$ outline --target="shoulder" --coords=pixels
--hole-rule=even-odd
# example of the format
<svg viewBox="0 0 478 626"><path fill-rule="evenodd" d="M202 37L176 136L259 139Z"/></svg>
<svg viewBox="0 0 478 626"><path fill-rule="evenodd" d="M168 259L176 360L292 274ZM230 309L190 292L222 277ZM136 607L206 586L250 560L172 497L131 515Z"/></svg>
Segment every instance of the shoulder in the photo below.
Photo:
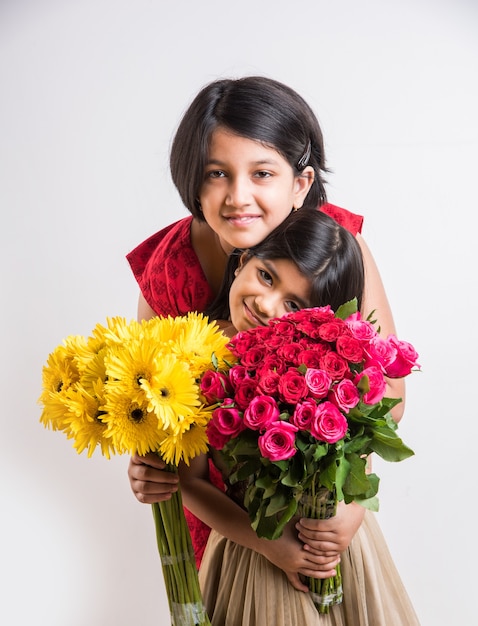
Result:
<svg viewBox="0 0 478 626"><path fill-rule="evenodd" d="M319 210L325 213L334 219L338 223L351 232L354 236L361 232L364 218L360 215L354 213L344 208L328 203L327 203L319 207Z"/></svg>
<svg viewBox="0 0 478 626"><path fill-rule="evenodd" d="M190 246L190 234L192 217L187 217L167 226L149 237L127 254L126 257L132 268L134 273L136 274L135 268L140 269L146 265L152 258L164 256L171 253L171 246L174 248L182 248L185 244Z"/></svg>

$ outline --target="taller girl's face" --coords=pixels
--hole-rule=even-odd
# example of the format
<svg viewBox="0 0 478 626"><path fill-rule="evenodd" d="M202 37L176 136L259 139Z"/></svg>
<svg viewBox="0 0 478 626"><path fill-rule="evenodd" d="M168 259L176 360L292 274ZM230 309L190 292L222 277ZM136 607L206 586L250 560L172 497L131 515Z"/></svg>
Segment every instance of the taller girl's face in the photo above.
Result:
<svg viewBox="0 0 478 626"><path fill-rule="evenodd" d="M253 256L236 270L236 277L231 287L229 297L231 322L237 331L243 331L259 325L266 325L270 319L311 306L310 301L310 282L298 269L294 263L287 259L263 260Z"/></svg>
<svg viewBox="0 0 478 626"><path fill-rule="evenodd" d="M314 175L313 167L306 167L299 177L284 157L275 150L256 141L242 137L224 129L217 128L212 134L203 184L199 195L199 199L205 220L216 233L224 250L229 253L235 248L249 248L259 243L291 213L292 209L301 207L313 181Z"/></svg>

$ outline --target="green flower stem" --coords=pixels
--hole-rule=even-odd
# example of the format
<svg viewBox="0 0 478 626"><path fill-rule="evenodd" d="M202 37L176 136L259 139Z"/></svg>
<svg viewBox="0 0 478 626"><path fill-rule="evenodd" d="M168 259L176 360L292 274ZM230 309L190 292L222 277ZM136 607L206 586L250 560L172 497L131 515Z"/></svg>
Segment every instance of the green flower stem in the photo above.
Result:
<svg viewBox="0 0 478 626"><path fill-rule="evenodd" d="M195 558L190 535L184 514L181 494L179 488L169 500L152 504L152 508L155 524L158 549L160 554L165 585L170 609L172 626L211 626L203 604ZM176 466L168 466L169 471L177 471Z"/></svg>
<svg viewBox="0 0 478 626"><path fill-rule="evenodd" d="M304 517L315 519L328 519L336 514L337 501L335 493L316 485L314 480L309 490L305 491L299 504L300 515ZM342 580L340 562L336 567L336 575L325 579L319 579L311 577L307 577L307 582L318 612L322 614L328 614L331 606L342 602Z"/></svg>

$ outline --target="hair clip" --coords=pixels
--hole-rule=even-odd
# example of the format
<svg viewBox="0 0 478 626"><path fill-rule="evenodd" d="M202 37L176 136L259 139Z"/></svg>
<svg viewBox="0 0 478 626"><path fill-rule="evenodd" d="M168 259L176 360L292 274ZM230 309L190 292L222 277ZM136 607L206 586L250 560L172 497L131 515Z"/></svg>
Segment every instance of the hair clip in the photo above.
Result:
<svg viewBox="0 0 478 626"><path fill-rule="evenodd" d="M298 170L303 170L307 165L309 161L311 154L311 142L309 138L309 140L306 149L303 155L299 160L297 163L297 166Z"/></svg>

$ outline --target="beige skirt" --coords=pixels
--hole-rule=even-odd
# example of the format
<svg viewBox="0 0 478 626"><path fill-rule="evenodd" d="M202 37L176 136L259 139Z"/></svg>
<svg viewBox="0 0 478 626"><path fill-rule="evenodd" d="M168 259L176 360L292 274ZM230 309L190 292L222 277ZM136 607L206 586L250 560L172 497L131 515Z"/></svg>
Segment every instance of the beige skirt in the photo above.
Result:
<svg viewBox="0 0 478 626"><path fill-rule="evenodd" d="M418 619L392 559L384 538L374 514L367 511L364 520L346 552L342 554L341 562L343 589L343 600L341 604L331 607L329 614L319 614L312 601L310 595L294 589L283 572L258 553L242 547L212 531L204 555L199 575L204 602L213 626L419 626Z"/></svg>

